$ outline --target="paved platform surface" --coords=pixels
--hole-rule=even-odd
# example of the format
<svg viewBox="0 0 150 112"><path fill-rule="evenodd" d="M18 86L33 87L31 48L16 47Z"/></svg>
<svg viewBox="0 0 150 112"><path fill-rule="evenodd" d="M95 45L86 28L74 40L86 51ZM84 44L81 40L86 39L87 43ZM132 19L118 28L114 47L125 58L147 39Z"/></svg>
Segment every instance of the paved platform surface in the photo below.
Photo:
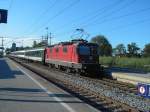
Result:
<svg viewBox="0 0 150 112"><path fill-rule="evenodd" d="M111 68L110 71L113 73L125 73L132 76L137 76L141 77L150 78L150 73L142 72L144 71L130 69L126 68L121 68L113 67L115 68Z"/></svg>
<svg viewBox="0 0 150 112"><path fill-rule="evenodd" d="M129 69L123 68L125 69L121 68L122 69L118 68L112 68L108 71L112 74L110 74L112 77L117 79L117 80L131 83L135 84L142 83L149 83L150 85L150 73L148 73L140 71L136 70L138 71Z"/></svg>
<svg viewBox="0 0 150 112"><path fill-rule="evenodd" d="M57 87L51 83L40 77L28 70L18 65L12 61L6 58L0 58L0 112L99 112L99 111L82 101Z"/></svg>

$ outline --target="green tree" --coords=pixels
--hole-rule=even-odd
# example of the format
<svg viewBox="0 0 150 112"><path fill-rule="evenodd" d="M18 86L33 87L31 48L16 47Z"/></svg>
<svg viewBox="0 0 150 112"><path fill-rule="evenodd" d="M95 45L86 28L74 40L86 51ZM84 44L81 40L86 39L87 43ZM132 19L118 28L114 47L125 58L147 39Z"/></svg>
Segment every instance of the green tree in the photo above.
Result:
<svg viewBox="0 0 150 112"><path fill-rule="evenodd" d="M93 43L97 43L99 45L100 51L100 55L103 56L111 56L112 54L112 46L111 45L105 36L101 35L98 35L94 37L91 39L92 44Z"/></svg>
<svg viewBox="0 0 150 112"><path fill-rule="evenodd" d="M124 44L118 44L115 49L115 54L119 56L125 56L126 54L126 46L125 48Z"/></svg>
<svg viewBox="0 0 150 112"><path fill-rule="evenodd" d="M37 45L37 42L35 41L33 41L33 47L34 49Z"/></svg>
<svg viewBox="0 0 150 112"><path fill-rule="evenodd" d="M35 48L42 47L46 46L46 42L44 41L42 41L38 43L35 41L33 42L33 46L31 47Z"/></svg>
<svg viewBox="0 0 150 112"><path fill-rule="evenodd" d="M11 52L11 48L6 48L5 53L8 54Z"/></svg>
<svg viewBox="0 0 150 112"><path fill-rule="evenodd" d="M130 57L139 56L141 54L138 53L140 49L137 45L136 43L132 42L132 43L127 45L128 49L127 47L128 53L129 58Z"/></svg>
<svg viewBox="0 0 150 112"><path fill-rule="evenodd" d="M144 48L143 53L145 57L150 57L150 43L148 44L146 44Z"/></svg>

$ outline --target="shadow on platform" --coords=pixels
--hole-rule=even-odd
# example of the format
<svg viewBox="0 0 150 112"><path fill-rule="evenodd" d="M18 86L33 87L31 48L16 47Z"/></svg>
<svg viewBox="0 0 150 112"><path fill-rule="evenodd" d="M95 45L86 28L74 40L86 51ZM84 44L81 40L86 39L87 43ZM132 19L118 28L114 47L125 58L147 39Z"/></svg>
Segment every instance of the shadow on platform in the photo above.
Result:
<svg viewBox="0 0 150 112"><path fill-rule="evenodd" d="M0 88L0 91L6 91L19 92L46 92L42 89L38 89L28 88Z"/></svg>
<svg viewBox="0 0 150 112"><path fill-rule="evenodd" d="M26 92L30 93L30 92L34 93L33 92L37 93L38 92L43 92L47 93L42 89L28 88L0 88L0 92L1 92L5 92L5 94L8 92L18 92L18 93L22 92L20 93L25 92L26 94ZM75 97L69 94L53 93L52 94L48 94L48 97L69 97L67 98L71 97ZM1 93L0 94L1 96Z"/></svg>
<svg viewBox="0 0 150 112"><path fill-rule="evenodd" d="M63 94L59 93L55 93L53 94L49 94L49 97L69 97L67 98L71 97L75 97L69 94Z"/></svg>
<svg viewBox="0 0 150 112"><path fill-rule="evenodd" d="M56 99L52 100L39 100L35 99L37 100L23 99L12 99L8 98L10 99L6 98L2 98L4 99L0 98L0 101L6 101L19 102L26 102L30 103L28 102L41 103L85 103L81 101L62 101L61 100L59 101L54 100Z"/></svg>
<svg viewBox="0 0 150 112"><path fill-rule="evenodd" d="M83 103L83 101L62 101L64 100L57 101L54 99L49 100L48 98L52 97L56 98L55 97L59 98L57 97L62 98L74 98L74 96L68 94L62 93L51 93L47 95L42 96L44 95L42 95L43 93L42 94L35 94L39 92L43 92L47 93L42 89L28 88L0 88L0 94L1 95L4 97L3 98L1 98L0 97L0 101L5 101L20 102L30 102L45 103ZM34 99L35 97L35 95L36 95L38 95L38 97L36 96L38 98ZM19 92L19 96L22 96L18 98L17 92L18 94ZM22 94L21 95L20 92L23 93L21 92L25 92L25 93ZM41 98L42 98L45 97L42 101ZM1 94L2 93L5 92L5 93L6 94ZM34 94L30 94L33 92L34 92ZM6 97L8 98L6 98L4 98L5 96ZM9 96L9 99L8 97L6 96ZM29 93L26 93L26 91L27 92ZM29 98L30 96L30 100Z"/></svg>
<svg viewBox="0 0 150 112"><path fill-rule="evenodd" d="M12 70L11 69L7 63L5 59L1 58L3 59L0 59L0 79L4 79L15 78L15 75L23 75L23 73L21 71L17 70L18 71L14 70L16 71Z"/></svg>

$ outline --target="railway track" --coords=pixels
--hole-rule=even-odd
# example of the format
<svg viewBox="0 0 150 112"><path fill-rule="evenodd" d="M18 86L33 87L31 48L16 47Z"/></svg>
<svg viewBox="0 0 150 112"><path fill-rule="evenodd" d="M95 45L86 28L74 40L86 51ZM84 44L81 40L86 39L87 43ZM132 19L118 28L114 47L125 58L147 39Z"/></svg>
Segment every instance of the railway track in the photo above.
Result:
<svg viewBox="0 0 150 112"><path fill-rule="evenodd" d="M108 78L103 77L105 78L98 78L100 79L88 77L82 76L77 75L79 76L77 77L83 78L87 80L91 81L95 83L100 83L112 88L118 88L123 91L127 93L130 93L137 94L137 87L135 85L126 83L124 82L120 82L116 80ZM70 73L66 73L69 75L73 75L75 74ZM67 72L61 71L65 73Z"/></svg>
<svg viewBox="0 0 150 112"><path fill-rule="evenodd" d="M130 93L137 94L137 90L136 86L122 82L117 81L112 79L105 78L99 79L93 79L85 77L83 78L86 78L88 80L92 80L93 82L100 83L112 88L118 88L123 91L127 93Z"/></svg>
<svg viewBox="0 0 150 112"><path fill-rule="evenodd" d="M52 74L53 71L55 74L55 75L50 75L50 73L48 67L40 65L40 64L28 63L21 63L16 60L14 61L16 61L34 72L35 72L41 76L52 82L56 85L77 96L81 99L85 101L89 104L102 111L111 112L115 112L113 111L120 112L142 112L142 110L140 110L134 107L132 107L124 103L122 103L111 98L94 91L91 90L91 89L76 83L76 84L71 80L66 80L66 77L69 76L70 78L73 76L69 75L65 75L62 77L63 75L61 75L66 73L59 73L59 72L55 70L51 70L51 74ZM98 83L104 84L107 88L107 89L116 87L125 91L128 89L127 84L121 83L122 82L113 81L109 79L103 79L101 80L93 79L86 77L80 76L79 78L85 79L86 81L94 83L95 85ZM56 75L57 74L62 74L60 75ZM132 91L133 93L136 91ZM129 91L131 91L130 89ZM40 68L42 69L39 69Z"/></svg>
<svg viewBox="0 0 150 112"><path fill-rule="evenodd" d="M111 86L113 86L111 84L113 84L114 87L118 87L120 89L124 90L124 91L132 93L137 94L138 90L137 92L137 87L135 85L126 83L124 82L120 82L116 80L109 79L105 78L101 79L106 82L110 83Z"/></svg>

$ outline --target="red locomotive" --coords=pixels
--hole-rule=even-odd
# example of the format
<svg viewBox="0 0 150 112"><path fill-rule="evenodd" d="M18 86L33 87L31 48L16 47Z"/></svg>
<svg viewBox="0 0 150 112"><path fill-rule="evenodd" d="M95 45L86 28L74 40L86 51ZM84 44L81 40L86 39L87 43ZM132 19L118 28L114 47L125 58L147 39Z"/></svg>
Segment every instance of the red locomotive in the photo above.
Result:
<svg viewBox="0 0 150 112"><path fill-rule="evenodd" d="M47 48L46 47L45 56L45 63L49 64L50 67L55 67L60 69L64 69L70 72L70 71L80 73L86 75L84 74L89 73L93 74L96 73L100 71L99 56L98 49L98 45L93 43L89 43L86 41L81 39L79 40L73 40L70 42L62 42L56 45L51 46Z"/></svg>

